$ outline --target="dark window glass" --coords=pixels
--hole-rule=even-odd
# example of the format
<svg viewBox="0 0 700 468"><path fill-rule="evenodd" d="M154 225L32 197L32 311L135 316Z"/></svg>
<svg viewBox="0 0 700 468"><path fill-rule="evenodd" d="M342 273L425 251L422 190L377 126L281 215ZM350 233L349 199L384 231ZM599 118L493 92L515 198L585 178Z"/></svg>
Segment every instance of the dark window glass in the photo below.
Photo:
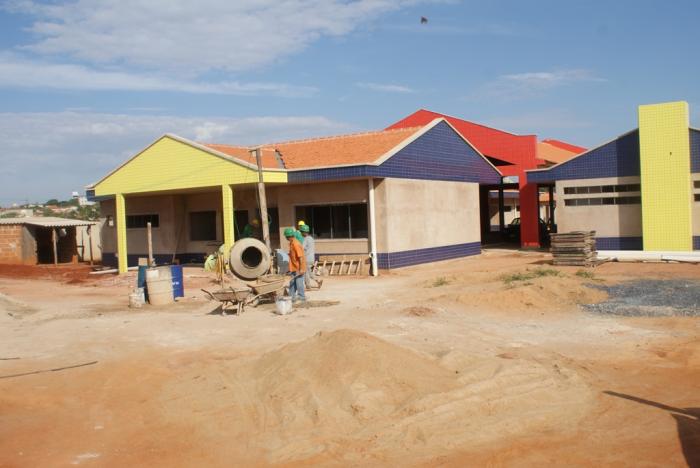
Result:
<svg viewBox="0 0 700 468"><path fill-rule="evenodd" d="M616 188L616 192L623 192L627 191L627 185L617 185Z"/></svg>
<svg viewBox="0 0 700 468"><path fill-rule="evenodd" d="M576 193L579 194L585 194L589 193L588 191L589 187L576 187Z"/></svg>
<svg viewBox="0 0 700 468"><path fill-rule="evenodd" d="M203 211L199 212L190 212L190 240L195 241L213 241L217 240L216 219L216 211Z"/></svg>
<svg viewBox="0 0 700 468"><path fill-rule="evenodd" d="M602 189L602 187L600 186L591 186L593 187L589 187L589 193L593 194L596 193L601 193Z"/></svg>
<svg viewBox="0 0 700 468"><path fill-rule="evenodd" d="M631 184L627 186L627 191L634 192L635 192L641 191L641 185L639 184Z"/></svg>
<svg viewBox="0 0 700 468"><path fill-rule="evenodd" d="M696 194L695 193L694 198L696 202L700 202L700 194Z"/></svg>
<svg viewBox="0 0 700 468"><path fill-rule="evenodd" d="M350 221L351 227L351 238L368 238L368 217L367 204L354 204L349 206Z"/></svg>
<svg viewBox="0 0 700 468"><path fill-rule="evenodd" d="M607 197L609 198L603 198L602 200L602 204L605 205L614 205L615 203L615 198L611 197Z"/></svg>
<svg viewBox="0 0 700 468"><path fill-rule="evenodd" d="M564 194L575 194L576 192L576 188L574 187L565 187L564 190Z"/></svg>
<svg viewBox="0 0 700 468"><path fill-rule="evenodd" d="M585 199L583 198L577 200L577 206L585 206L589 205L589 199Z"/></svg>
<svg viewBox="0 0 700 468"><path fill-rule="evenodd" d="M353 204L351 205L309 206L299 206L295 208L296 220L304 220L311 228L311 233L315 238L322 239L333 239L366 238L368 234L367 204Z"/></svg>
<svg viewBox="0 0 700 468"><path fill-rule="evenodd" d="M504 212L510 212L512 211L512 207L510 206L504 206Z"/></svg>
<svg viewBox="0 0 700 468"><path fill-rule="evenodd" d="M568 206L576 206L576 200L574 199L565 199L565 205Z"/></svg>
<svg viewBox="0 0 700 468"><path fill-rule="evenodd" d="M592 199L588 199L589 203L589 205L602 205L602 198L590 198Z"/></svg>
<svg viewBox="0 0 700 468"><path fill-rule="evenodd" d="M126 225L127 229L142 228L146 228L149 221L153 229L159 227L159 214L147 214L145 215L126 215Z"/></svg>
<svg viewBox="0 0 700 468"><path fill-rule="evenodd" d="M700 188L700 180L696 181L694 181L694 188Z"/></svg>
<svg viewBox="0 0 700 468"><path fill-rule="evenodd" d="M602 192L605 193L611 193L615 191L615 186L611 185L607 185L602 187Z"/></svg>
<svg viewBox="0 0 700 468"><path fill-rule="evenodd" d="M234 213L235 233L236 239L240 239L242 235L243 230L249 221L248 210L235 210Z"/></svg>

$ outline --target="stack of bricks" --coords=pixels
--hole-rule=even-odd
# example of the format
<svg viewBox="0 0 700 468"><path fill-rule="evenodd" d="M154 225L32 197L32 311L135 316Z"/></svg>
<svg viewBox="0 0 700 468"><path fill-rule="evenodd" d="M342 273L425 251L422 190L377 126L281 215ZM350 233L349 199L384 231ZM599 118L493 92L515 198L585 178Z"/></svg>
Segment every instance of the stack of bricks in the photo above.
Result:
<svg viewBox="0 0 700 468"><path fill-rule="evenodd" d="M22 234L23 226L18 224L19 225L0 225L0 264L15 264L22 263Z"/></svg>
<svg viewBox="0 0 700 468"><path fill-rule="evenodd" d="M559 265L582 266L590 266L594 265L597 259L596 243L595 238L595 231L576 231L568 233L551 234L551 250L553 257L553 265Z"/></svg>

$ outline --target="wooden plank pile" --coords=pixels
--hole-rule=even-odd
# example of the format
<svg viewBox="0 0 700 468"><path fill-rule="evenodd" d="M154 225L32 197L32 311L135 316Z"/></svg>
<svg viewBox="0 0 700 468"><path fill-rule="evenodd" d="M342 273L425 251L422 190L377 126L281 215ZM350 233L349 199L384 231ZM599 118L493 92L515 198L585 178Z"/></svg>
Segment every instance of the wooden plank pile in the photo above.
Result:
<svg viewBox="0 0 700 468"><path fill-rule="evenodd" d="M576 231L568 233L551 234L551 252L553 256L553 264L558 265L581 266L595 266L597 259L597 254L595 236L595 231Z"/></svg>

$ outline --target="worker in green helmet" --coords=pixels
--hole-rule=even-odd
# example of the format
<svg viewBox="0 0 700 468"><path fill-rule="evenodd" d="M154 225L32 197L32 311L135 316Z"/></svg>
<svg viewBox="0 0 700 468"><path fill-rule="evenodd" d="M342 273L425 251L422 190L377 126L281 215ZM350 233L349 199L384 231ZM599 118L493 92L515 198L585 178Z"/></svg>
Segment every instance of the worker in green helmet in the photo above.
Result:
<svg viewBox="0 0 700 468"><path fill-rule="evenodd" d="M303 242L302 244L306 258L307 268L304 279L306 288L320 288L322 284L322 280L317 279L314 272L315 256L315 243L314 239L311 235L311 227L305 224L298 227L303 237Z"/></svg>
<svg viewBox="0 0 700 468"><path fill-rule="evenodd" d="M289 288L290 295L293 301L306 301L305 292L304 277L307 270L306 260L302 244L296 238L294 234L295 230L290 227L284 229L283 235L289 241L289 270L291 277Z"/></svg>
<svg viewBox="0 0 700 468"><path fill-rule="evenodd" d="M306 225L305 221L301 220L297 222L297 229L294 230L294 236L303 246L304 239L301 232L301 227L305 225Z"/></svg>

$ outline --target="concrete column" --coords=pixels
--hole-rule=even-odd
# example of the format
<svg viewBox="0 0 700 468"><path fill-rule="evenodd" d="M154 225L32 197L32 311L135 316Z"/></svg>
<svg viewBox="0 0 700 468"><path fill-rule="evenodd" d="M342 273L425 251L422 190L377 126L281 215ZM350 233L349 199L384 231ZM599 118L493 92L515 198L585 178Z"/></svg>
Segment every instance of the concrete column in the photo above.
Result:
<svg viewBox="0 0 700 468"><path fill-rule="evenodd" d="M370 239L371 261L372 276L378 276L377 251L377 247L375 213L374 181L373 178L368 178L368 209L369 223Z"/></svg>
<svg viewBox="0 0 700 468"><path fill-rule="evenodd" d="M118 270L120 274L126 273L128 269L127 258L128 260L127 245L126 216L125 199L124 195L120 193L115 195L115 219L117 230L117 242L118 264Z"/></svg>
<svg viewBox="0 0 700 468"><path fill-rule="evenodd" d="M235 240L234 225L234 199L233 190L230 185L221 185L222 193L222 220L224 236L225 254L225 258L228 259L229 252Z"/></svg>
<svg viewBox="0 0 700 468"><path fill-rule="evenodd" d="M499 231L502 237L505 232L505 211L504 194L504 190L502 185L500 185L498 191L498 196L499 218Z"/></svg>
<svg viewBox="0 0 700 468"><path fill-rule="evenodd" d="M554 227L555 223L555 214L554 191L554 186L550 185L548 189L549 189L549 218L550 226Z"/></svg>

